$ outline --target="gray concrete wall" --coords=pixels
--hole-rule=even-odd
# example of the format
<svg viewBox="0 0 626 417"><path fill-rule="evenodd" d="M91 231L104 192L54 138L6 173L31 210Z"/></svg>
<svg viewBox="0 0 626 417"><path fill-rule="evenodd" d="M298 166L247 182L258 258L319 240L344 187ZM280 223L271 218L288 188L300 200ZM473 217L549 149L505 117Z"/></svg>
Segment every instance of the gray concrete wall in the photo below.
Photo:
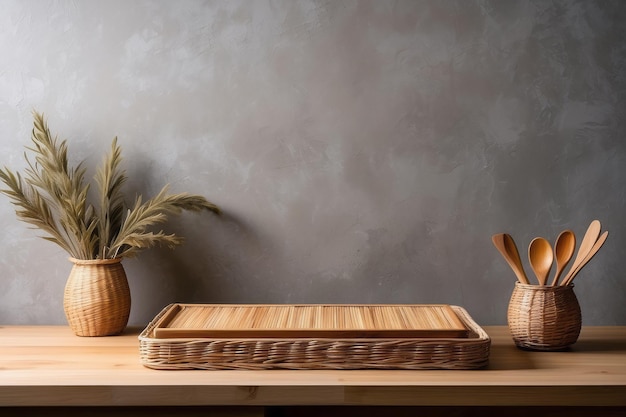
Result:
<svg viewBox="0 0 626 417"><path fill-rule="evenodd" d="M581 236L595 217L611 232L605 247L575 281L585 324L626 324L626 283L623 270L626 140L626 1L440 1L246 1L0 0L0 164L23 168L23 148L29 141L33 109L46 113L51 129L69 142L72 161L85 160L93 168L116 135L123 150L130 198L138 191L149 197L167 182L173 190L201 193L224 209L224 217L187 215L174 219L165 229L187 237L186 245L175 250L155 249L125 262L133 297L131 324L143 325L169 302L306 303L446 303L463 305L480 324L503 324L515 277L491 244L490 235L507 231L524 247L538 234L553 240L566 227ZM16 219L7 197L0 197L0 324L63 324L62 291L71 266L65 254Z"/></svg>

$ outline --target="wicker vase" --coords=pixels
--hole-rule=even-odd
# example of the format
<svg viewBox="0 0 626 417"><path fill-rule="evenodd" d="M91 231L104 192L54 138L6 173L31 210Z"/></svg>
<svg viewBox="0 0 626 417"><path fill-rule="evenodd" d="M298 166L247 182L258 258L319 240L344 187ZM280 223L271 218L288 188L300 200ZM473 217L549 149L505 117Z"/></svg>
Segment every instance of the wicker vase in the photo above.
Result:
<svg viewBox="0 0 626 417"><path fill-rule="evenodd" d="M566 286L550 286L528 285L517 282L512 294L508 310L508 320L509 328L515 343L520 348L545 351L562 350L577 342L581 327L581 310L576 296L573 290L573 284Z"/></svg>
<svg viewBox="0 0 626 417"><path fill-rule="evenodd" d="M64 309L69 325L77 336L106 336L119 334L125 329L129 317L131 301L130 292L126 275L120 258L101 260L81 260L70 258L73 266L66 284L64 295Z"/></svg>

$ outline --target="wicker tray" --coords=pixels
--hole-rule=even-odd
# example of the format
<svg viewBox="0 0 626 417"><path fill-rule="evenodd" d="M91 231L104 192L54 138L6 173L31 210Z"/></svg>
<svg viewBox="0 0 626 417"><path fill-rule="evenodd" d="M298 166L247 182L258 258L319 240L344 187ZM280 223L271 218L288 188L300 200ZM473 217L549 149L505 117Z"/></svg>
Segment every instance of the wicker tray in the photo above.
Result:
<svg viewBox="0 0 626 417"><path fill-rule="evenodd" d="M471 318L463 308L457 306L437 305L230 305L173 304L163 309L139 336L141 361L145 367L157 369L205 369L209 370L232 369L475 369L487 365L490 345L490 338Z"/></svg>

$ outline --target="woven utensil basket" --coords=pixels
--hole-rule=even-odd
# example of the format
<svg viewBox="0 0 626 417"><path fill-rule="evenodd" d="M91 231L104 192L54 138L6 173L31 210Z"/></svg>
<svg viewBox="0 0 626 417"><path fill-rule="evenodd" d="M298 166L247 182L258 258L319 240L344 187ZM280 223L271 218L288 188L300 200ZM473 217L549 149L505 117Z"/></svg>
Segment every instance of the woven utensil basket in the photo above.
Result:
<svg viewBox="0 0 626 417"><path fill-rule="evenodd" d="M566 286L550 286L528 285L517 282L512 294L508 310L508 325L514 341L517 346L525 349L549 351L566 349L577 341L581 327L581 310L576 296L573 290L573 284Z"/></svg>
<svg viewBox="0 0 626 417"><path fill-rule="evenodd" d="M67 320L74 333L79 336L106 336L120 334L125 328L129 319L131 301L130 292L125 271L121 263L121 258L100 260L81 260L70 258L70 261L74 263L65 287L64 298L64 308Z"/></svg>

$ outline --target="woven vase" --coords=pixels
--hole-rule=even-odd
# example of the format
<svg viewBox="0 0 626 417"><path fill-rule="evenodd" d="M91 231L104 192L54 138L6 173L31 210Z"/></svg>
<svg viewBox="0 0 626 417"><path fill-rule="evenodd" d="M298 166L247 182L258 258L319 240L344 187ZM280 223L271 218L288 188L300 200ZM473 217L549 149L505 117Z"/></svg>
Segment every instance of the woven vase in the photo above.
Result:
<svg viewBox="0 0 626 417"><path fill-rule="evenodd" d="M106 336L120 334L125 328L129 318L131 302L130 291L126 275L120 258L100 260L81 260L70 258L73 266L66 284L64 295L64 308L67 320L74 333L79 336Z"/></svg>
<svg viewBox="0 0 626 417"><path fill-rule="evenodd" d="M563 350L576 342L580 332L582 319L579 303L573 289L573 284L565 286L545 286L521 284L517 282L512 294L508 310L508 322L510 331L514 341L519 348L548 351L555 350Z"/></svg>

